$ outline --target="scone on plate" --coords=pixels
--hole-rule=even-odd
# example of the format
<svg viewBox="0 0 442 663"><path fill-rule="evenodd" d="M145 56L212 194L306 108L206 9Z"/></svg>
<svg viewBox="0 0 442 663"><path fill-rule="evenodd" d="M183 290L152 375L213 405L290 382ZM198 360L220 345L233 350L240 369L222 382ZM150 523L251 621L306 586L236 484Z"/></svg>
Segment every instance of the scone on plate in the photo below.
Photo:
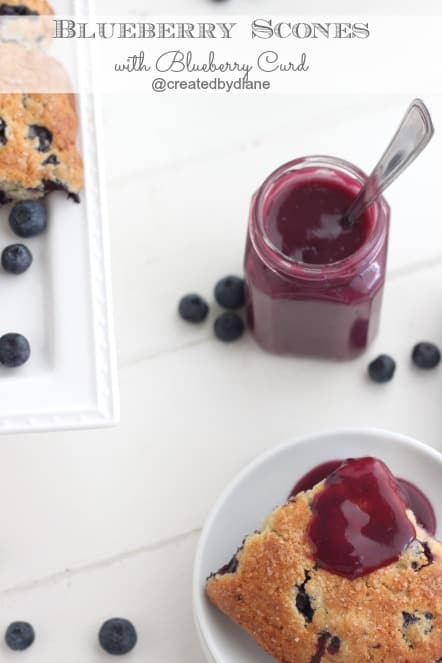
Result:
<svg viewBox="0 0 442 663"><path fill-rule="evenodd" d="M289 502L274 511L266 522L264 529L247 538L231 562L208 579L206 588L209 598L220 610L245 629L268 654L281 663L442 663L442 546L416 523L413 513L406 508L386 473L383 498L387 506L382 512L378 505L370 506L369 476L355 499L346 499L342 470L338 470L313 489L299 494ZM389 472L382 463L381 472ZM392 551L396 551L395 559L391 560Z"/></svg>
<svg viewBox="0 0 442 663"><path fill-rule="evenodd" d="M44 48L49 46L54 31L54 27L52 18L53 12L52 7L44 0L15 1L3 2L0 1L0 43L6 43L13 42L29 48Z"/></svg>
<svg viewBox="0 0 442 663"><path fill-rule="evenodd" d="M16 200L37 199L54 190L65 191L74 201L79 202L79 193L83 184L83 170L82 161L77 145L78 118L76 113L74 96L70 94L0 94L0 205Z"/></svg>
<svg viewBox="0 0 442 663"><path fill-rule="evenodd" d="M52 8L46 0L8 0L5 2L0 2L0 16L21 16L38 15L42 16L47 15L51 15L54 13Z"/></svg>

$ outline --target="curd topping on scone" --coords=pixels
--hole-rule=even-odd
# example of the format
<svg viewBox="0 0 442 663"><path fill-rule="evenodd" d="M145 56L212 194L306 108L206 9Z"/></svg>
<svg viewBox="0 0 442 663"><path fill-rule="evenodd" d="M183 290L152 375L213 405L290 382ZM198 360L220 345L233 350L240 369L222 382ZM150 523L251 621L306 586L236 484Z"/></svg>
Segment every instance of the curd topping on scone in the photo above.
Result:
<svg viewBox="0 0 442 663"><path fill-rule="evenodd" d="M371 458L348 461L311 490L300 493L271 514L262 530L248 537L231 561L208 579L206 590L210 599L220 610L245 629L265 651L281 663L360 663L364 661L400 663L436 663L442 660L442 545L417 523L394 478L383 463Z"/></svg>

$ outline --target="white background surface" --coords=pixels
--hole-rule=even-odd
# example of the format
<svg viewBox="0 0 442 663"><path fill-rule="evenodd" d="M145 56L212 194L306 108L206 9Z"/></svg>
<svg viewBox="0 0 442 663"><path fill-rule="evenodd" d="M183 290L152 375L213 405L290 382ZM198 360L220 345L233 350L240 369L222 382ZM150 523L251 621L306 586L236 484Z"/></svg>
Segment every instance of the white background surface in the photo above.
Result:
<svg viewBox="0 0 442 663"><path fill-rule="evenodd" d="M34 663L99 663L110 659L97 648L96 635L101 622L112 615L132 618L141 636L138 648L126 659L132 663L203 663L191 616L191 567L198 534L208 510L227 481L251 458L292 436L338 427L375 426L402 432L442 449L442 370L422 375L410 366L409 355L414 342L426 339L442 344L442 224L440 156L442 152L442 98L426 96L438 133L429 148L387 195L393 213L388 276L380 336L365 357L347 364L282 359L262 354L248 337L228 348L213 339L210 322L195 330L179 320L175 310L180 295L196 290L211 299L213 284L222 275L241 272L248 203L252 192L273 168L292 157L318 152L334 154L371 169L410 100L399 97L196 96L181 98L138 94L130 97L108 96L103 100L105 141L122 414L121 425L115 429L86 432L8 436L0 437L2 527L0 531L0 632L15 618L33 622L38 640L25 655L13 655L0 643L0 660ZM204 0L133 0L123 8L131 14L189 11L227 11ZM399 363L395 381L383 387L370 384L365 376L367 362L380 351L392 353ZM249 12L258 4L251 0L231 0L228 9ZM97 12L120 13L121 3L100 0ZM289 0L272 0L272 13L291 10ZM317 3L318 11L331 9L328 2ZM259 0L259 9L265 9L269 0ZM370 3L372 13L382 10Z"/></svg>

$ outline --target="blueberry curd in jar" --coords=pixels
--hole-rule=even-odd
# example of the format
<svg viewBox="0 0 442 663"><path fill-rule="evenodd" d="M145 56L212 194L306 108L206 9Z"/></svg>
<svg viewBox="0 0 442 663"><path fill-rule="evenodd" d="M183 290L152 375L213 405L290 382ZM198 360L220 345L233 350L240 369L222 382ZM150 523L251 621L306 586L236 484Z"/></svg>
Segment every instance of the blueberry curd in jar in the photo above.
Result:
<svg viewBox="0 0 442 663"><path fill-rule="evenodd" d="M390 211L385 199L381 197L369 207L360 220L351 227L342 220L345 213L365 182L366 175L350 163L331 157L314 156L298 159L279 168L265 181L253 198L250 213L245 262L248 323L257 341L265 350L275 353L341 359L349 359L362 353L375 335L378 328L385 275Z"/></svg>

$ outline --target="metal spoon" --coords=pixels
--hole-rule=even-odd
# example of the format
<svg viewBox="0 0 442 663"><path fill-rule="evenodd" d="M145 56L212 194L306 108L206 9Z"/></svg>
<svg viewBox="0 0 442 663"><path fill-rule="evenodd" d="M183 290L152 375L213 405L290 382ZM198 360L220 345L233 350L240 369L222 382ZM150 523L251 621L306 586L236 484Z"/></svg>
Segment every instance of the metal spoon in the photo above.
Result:
<svg viewBox="0 0 442 663"><path fill-rule="evenodd" d="M429 142L434 134L434 129L429 111L421 99L415 99L409 107L400 125L390 143L361 190L342 219L341 224L346 227L351 227L360 219L365 211L378 197L415 159L423 150Z"/></svg>

